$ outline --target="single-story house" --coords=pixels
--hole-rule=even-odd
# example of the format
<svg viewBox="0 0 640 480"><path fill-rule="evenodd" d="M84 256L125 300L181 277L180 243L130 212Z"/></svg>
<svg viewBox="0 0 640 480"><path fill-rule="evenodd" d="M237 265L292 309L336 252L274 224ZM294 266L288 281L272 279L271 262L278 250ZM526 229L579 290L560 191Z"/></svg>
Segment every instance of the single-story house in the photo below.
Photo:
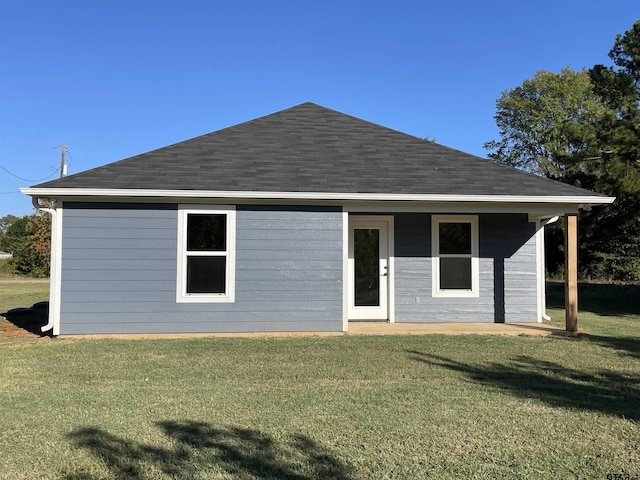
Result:
<svg viewBox="0 0 640 480"><path fill-rule="evenodd" d="M565 215L568 247L568 312L576 312L575 285L576 215L579 209L613 202L612 198L530 174L310 103L306 103L256 119L70 176L23 189L38 207L53 215L52 269L49 323L42 329L52 329L54 335L147 333L347 331L351 321L422 322L540 322L544 315L544 224ZM576 329L568 313L567 329Z"/></svg>

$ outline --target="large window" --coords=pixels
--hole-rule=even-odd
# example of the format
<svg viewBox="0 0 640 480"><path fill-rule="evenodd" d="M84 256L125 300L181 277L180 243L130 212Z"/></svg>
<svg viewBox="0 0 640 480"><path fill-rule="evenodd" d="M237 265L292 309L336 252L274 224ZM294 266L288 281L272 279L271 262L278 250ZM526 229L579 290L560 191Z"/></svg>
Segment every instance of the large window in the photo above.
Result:
<svg viewBox="0 0 640 480"><path fill-rule="evenodd" d="M433 215L432 220L432 258L433 296L478 296L479 273L478 250L478 221L477 216L443 216Z"/></svg>
<svg viewBox="0 0 640 480"><path fill-rule="evenodd" d="M177 302L234 302L235 252L235 207L181 206L178 213L179 222L178 251Z"/></svg>

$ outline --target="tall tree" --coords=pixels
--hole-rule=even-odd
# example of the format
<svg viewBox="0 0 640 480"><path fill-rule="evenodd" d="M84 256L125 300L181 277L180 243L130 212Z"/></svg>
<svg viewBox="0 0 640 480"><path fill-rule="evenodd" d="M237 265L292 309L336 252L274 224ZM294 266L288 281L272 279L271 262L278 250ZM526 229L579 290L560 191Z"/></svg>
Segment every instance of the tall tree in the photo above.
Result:
<svg viewBox="0 0 640 480"><path fill-rule="evenodd" d="M13 257L10 261L10 265L15 272L36 277L44 277L49 276L51 235L51 223L49 215L37 213L32 215L27 215L21 218L14 217L6 232L0 239L0 249L12 253Z"/></svg>
<svg viewBox="0 0 640 480"><path fill-rule="evenodd" d="M2 217L0 217L0 233L4 234L7 230L19 217L9 214Z"/></svg>
<svg viewBox="0 0 640 480"><path fill-rule="evenodd" d="M2 250L3 238L5 234L8 229L18 218L18 217L10 214L0 217L0 250Z"/></svg>
<svg viewBox="0 0 640 480"><path fill-rule="evenodd" d="M486 142L485 148L492 151L488 156L495 161L503 163L534 173L561 180L572 164L571 159L586 154L591 144L588 140L592 139L595 133L595 124L603 115L606 110L600 98L595 92L587 70L575 71L565 67L558 73L539 70L532 79L525 80L521 86L505 91L497 101L495 119L502 139Z"/></svg>
<svg viewBox="0 0 640 480"><path fill-rule="evenodd" d="M541 71L518 87L504 92L497 102L496 122L502 139L485 143L491 159L558 180L617 197L613 205L580 214L580 261L582 277L640 281L640 111L640 20L623 35L618 35L609 54L615 66L596 65L592 69L576 72L566 68L558 74Z"/></svg>
<svg viewBox="0 0 640 480"><path fill-rule="evenodd" d="M640 19L633 24L630 30L623 35L617 34L613 48L609 51L609 56L617 66L620 68L622 73L631 77L635 81L637 89L640 89Z"/></svg>
<svg viewBox="0 0 640 480"><path fill-rule="evenodd" d="M36 277L48 277L50 269L51 241L51 217L47 214L37 213L28 217L27 230L28 237L26 243L14 255L14 261L18 272Z"/></svg>
<svg viewBox="0 0 640 480"><path fill-rule="evenodd" d="M592 249L586 254L587 265L594 267L593 276L607 276L619 279L640 281L640 61L640 21L636 21L630 30L623 35L618 34L609 55L615 67L596 65L588 72L594 89L609 109L607 113L597 124L597 141L603 153L594 162L589 171L594 178L593 189L618 197L616 202L605 209L597 209L586 214L583 222L587 228L585 234Z"/></svg>
<svg viewBox="0 0 640 480"><path fill-rule="evenodd" d="M19 249L26 241L28 237L27 229L28 221L28 216L20 218L11 215L2 218L3 222L3 229L4 233L0 239L0 250L13 253Z"/></svg>

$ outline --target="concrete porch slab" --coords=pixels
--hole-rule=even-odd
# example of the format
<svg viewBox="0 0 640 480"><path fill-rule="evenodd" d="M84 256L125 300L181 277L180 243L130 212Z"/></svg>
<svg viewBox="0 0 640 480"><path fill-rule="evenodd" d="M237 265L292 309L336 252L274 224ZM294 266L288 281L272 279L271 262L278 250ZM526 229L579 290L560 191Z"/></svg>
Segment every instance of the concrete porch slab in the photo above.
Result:
<svg viewBox="0 0 640 480"><path fill-rule="evenodd" d="M369 322L349 322L348 329L348 335L414 335L437 334L455 335L476 334L502 335L513 336L526 335L535 336L568 335L564 329L546 324L540 323L511 323L507 324L499 323L403 323Z"/></svg>

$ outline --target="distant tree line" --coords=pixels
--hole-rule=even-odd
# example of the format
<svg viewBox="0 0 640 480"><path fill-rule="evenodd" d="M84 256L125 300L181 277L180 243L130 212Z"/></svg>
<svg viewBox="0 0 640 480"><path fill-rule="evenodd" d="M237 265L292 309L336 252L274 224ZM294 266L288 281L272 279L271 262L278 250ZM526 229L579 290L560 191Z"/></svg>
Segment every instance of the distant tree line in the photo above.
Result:
<svg viewBox="0 0 640 480"><path fill-rule="evenodd" d="M615 66L598 65L578 71L565 68L558 73L540 71L517 87L504 91L498 100L495 118L501 139L485 143L490 159L539 175L615 197L615 203L609 206L599 206L579 214L579 274L582 279L612 280L638 282L640 277L640 19L624 35L618 34L609 55ZM563 236L560 222L548 229L547 267L550 272L561 274L563 269Z"/></svg>
<svg viewBox="0 0 640 480"><path fill-rule="evenodd" d="M0 218L0 250L13 254L12 258L6 261L2 268L6 271L37 277L49 277L51 244L51 221L49 214L36 213L20 217L9 215Z"/></svg>

